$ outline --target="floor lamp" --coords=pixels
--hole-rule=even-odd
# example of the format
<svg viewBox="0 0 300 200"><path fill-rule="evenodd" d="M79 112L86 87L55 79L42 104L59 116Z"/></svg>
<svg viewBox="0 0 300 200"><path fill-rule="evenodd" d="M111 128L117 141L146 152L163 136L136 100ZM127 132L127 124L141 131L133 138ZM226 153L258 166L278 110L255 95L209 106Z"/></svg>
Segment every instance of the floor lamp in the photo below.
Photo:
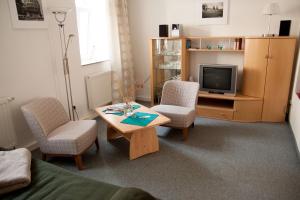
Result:
<svg viewBox="0 0 300 200"><path fill-rule="evenodd" d="M262 14L268 16L268 32L267 34L263 34L264 37L270 37L274 36L274 34L270 34L271 19L272 15L275 15L279 13L280 11L280 9L278 3L277 3L271 2L273 3L267 3L262 12Z"/></svg>
<svg viewBox="0 0 300 200"><path fill-rule="evenodd" d="M62 56L64 75L65 85L67 102L68 110L68 112L70 120L75 120L75 114L76 108L73 103L72 90L70 76L69 64L68 59L68 48L71 40L74 35L75 34L69 34L67 38L66 39L65 31L64 26L65 28L65 22L67 15L67 11L51 11L54 15L55 19L58 24L60 39Z"/></svg>

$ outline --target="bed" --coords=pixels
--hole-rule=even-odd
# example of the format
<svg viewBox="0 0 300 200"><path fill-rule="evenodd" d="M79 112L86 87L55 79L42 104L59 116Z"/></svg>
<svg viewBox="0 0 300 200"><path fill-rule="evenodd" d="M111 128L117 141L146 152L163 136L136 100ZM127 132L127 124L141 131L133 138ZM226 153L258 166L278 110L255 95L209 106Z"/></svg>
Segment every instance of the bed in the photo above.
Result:
<svg viewBox="0 0 300 200"><path fill-rule="evenodd" d="M94 180L76 175L63 169L43 161L33 159L31 166L31 175L32 179L30 185L26 187L4 195L0 197L1 200L71 200L154 200L155 198L148 193L140 189L134 188L124 188L106 183Z"/></svg>

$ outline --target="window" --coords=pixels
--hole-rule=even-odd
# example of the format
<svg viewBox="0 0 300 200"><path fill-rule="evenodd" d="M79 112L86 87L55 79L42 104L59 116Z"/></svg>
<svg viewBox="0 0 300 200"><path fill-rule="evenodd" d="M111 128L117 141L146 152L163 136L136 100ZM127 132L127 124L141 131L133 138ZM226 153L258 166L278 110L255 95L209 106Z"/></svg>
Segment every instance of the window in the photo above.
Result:
<svg viewBox="0 0 300 200"><path fill-rule="evenodd" d="M109 59L109 53L108 22L109 19L108 14L108 0L76 0L77 19L79 38L80 51L81 63L83 65L104 61Z"/></svg>

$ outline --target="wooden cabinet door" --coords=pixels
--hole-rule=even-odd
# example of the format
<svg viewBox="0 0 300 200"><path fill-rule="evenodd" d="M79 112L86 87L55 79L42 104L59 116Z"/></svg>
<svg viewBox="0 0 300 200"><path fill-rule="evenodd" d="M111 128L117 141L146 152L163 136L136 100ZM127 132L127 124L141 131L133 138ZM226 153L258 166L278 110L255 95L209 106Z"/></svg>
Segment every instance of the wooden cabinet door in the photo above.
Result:
<svg viewBox="0 0 300 200"><path fill-rule="evenodd" d="M256 122L261 121L262 107L263 102L262 100L258 100L254 101L253 100L249 101L235 101L234 104L234 120L244 122Z"/></svg>
<svg viewBox="0 0 300 200"><path fill-rule="evenodd" d="M269 43L269 39L254 39L250 38L252 39L246 39L245 42L245 52L243 72L243 80L242 93L245 95L256 97L261 97L261 99L264 95L265 80L267 63Z"/></svg>
<svg viewBox="0 0 300 200"><path fill-rule="evenodd" d="M287 107L291 82L291 77L293 69L293 65L296 39L270 39L269 53L267 69L266 76L266 81L263 107L262 118L263 121L276 122L281 122L285 120L286 111Z"/></svg>

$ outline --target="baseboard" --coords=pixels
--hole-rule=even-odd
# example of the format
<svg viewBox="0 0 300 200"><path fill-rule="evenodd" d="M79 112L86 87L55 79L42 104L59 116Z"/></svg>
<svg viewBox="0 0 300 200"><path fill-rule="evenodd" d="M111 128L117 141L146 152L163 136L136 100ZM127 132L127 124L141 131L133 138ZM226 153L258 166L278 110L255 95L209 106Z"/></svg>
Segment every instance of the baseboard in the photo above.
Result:
<svg viewBox="0 0 300 200"><path fill-rule="evenodd" d="M297 155L300 161L300 147L298 147L297 142L295 136L295 135L291 126L289 122L288 125L289 123L289 127L292 133L294 144L297 154Z"/></svg>
<svg viewBox="0 0 300 200"><path fill-rule="evenodd" d="M33 151L39 148L39 147L36 141L33 141L29 143L25 145L24 144L24 148L27 148L28 150Z"/></svg>
<svg viewBox="0 0 300 200"><path fill-rule="evenodd" d="M98 117L98 114L94 111L92 111L88 113L87 114L80 118L80 120L89 120L94 119Z"/></svg>
<svg viewBox="0 0 300 200"><path fill-rule="evenodd" d="M151 101L151 97L143 96L136 96L136 100L141 101L150 102Z"/></svg>

